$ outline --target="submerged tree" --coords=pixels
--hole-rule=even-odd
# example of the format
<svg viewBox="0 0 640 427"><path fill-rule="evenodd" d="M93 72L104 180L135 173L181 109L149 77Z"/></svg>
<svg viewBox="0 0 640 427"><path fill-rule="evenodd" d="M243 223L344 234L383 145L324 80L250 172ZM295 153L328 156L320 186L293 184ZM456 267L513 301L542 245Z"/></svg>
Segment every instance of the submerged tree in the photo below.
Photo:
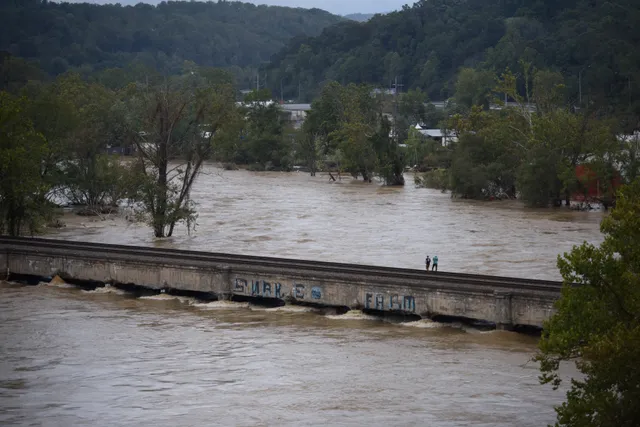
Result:
<svg viewBox="0 0 640 427"><path fill-rule="evenodd" d="M194 204L190 197L191 190L205 160L211 153L212 141L225 124L227 117L234 111L234 94L231 86L224 84L212 84L198 73L192 72L184 76L173 78L155 77L148 82L134 85L130 90L129 105L131 113L129 127L134 134L137 151L136 171L138 175L138 184L131 200L138 205L153 229L155 237L171 237L177 223L187 222L188 226L195 220Z"/></svg>
<svg viewBox="0 0 640 427"><path fill-rule="evenodd" d="M13 236L21 235L26 229L33 232L44 218L47 211L47 205L40 203L39 195L46 191L46 184L41 175L41 165L47 154L47 146L43 137L34 129L33 124L26 115L26 100L22 98L17 98L5 92L0 92L0 233L7 233Z"/></svg>
<svg viewBox="0 0 640 427"><path fill-rule="evenodd" d="M605 235L604 242L598 247L585 243L557 260L564 282L561 299L556 303L557 312L545 324L537 358L540 363L541 383L551 383L556 389L561 382L558 371L561 361L574 361L584 378L572 380L566 402L556 409L558 426L640 426L640 407L637 403L640 398L640 290L640 179L621 189L616 206L611 215L603 220L601 230Z"/></svg>

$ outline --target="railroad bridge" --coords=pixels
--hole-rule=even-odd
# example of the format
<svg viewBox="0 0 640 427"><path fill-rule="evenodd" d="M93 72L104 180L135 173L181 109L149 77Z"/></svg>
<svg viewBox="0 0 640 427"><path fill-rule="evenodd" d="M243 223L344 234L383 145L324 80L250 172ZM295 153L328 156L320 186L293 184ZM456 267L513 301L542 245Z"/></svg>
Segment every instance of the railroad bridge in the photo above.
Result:
<svg viewBox="0 0 640 427"><path fill-rule="evenodd" d="M560 296L562 282L419 270L241 255L102 244L45 239L0 237L0 267L6 278L14 275L44 277L58 275L68 280L86 281L117 285L133 285L158 290L205 293L219 299L258 298L300 303L411 314L427 317L444 316L481 320L493 323L500 329L509 329L517 325L541 327L554 311L554 303Z"/></svg>

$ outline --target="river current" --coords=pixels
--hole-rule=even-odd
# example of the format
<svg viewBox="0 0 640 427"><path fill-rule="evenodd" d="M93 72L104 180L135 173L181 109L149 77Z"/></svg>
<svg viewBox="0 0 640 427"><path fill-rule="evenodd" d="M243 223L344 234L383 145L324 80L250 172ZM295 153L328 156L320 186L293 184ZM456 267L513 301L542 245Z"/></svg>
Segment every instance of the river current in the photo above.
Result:
<svg viewBox="0 0 640 427"><path fill-rule="evenodd" d="M553 407L563 400L565 391L539 385L537 366L530 360L535 352L537 338L504 331L485 332L460 324L444 325L425 320L401 323L401 319L381 320L354 311L345 315L299 307L264 308L244 303L210 303L164 295L138 298L109 287L92 291L57 285L28 286L0 281L0 425L41 426L202 426L214 425L265 426L335 425L340 426L541 426L554 421ZM190 236L182 227L172 239L156 242L147 228L118 218L99 221L67 215L68 226L53 235L59 238L383 265L422 268L425 254L438 255L445 270L557 279L555 257L581 241L601 242L598 225L603 215L552 210L528 210L514 202L484 203L455 200L437 191L412 188L388 188L346 180L335 183L301 174L224 172L209 166L194 190L193 197L199 204L198 228ZM576 374L572 366L562 366L565 378Z"/></svg>

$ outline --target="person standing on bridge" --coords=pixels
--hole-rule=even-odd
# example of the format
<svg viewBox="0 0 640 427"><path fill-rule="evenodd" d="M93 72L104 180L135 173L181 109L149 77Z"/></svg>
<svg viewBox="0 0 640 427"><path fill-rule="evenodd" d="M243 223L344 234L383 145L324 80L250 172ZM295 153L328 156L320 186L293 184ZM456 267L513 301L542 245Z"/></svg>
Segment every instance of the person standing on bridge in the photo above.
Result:
<svg viewBox="0 0 640 427"><path fill-rule="evenodd" d="M425 261L426 267L426 271L429 271L430 266L431 262L431 260L429 256L427 254Z"/></svg>
<svg viewBox="0 0 640 427"><path fill-rule="evenodd" d="M434 271L438 271L438 257L436 254L433 258L433 265L432 270Z"/></svg>

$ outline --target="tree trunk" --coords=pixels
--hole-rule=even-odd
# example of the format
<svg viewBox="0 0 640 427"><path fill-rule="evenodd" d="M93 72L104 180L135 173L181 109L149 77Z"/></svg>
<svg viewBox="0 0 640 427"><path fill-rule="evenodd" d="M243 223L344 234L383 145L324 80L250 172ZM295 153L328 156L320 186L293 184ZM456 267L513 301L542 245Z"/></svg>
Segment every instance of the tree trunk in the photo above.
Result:
<svg viewBox="0 0 640 427"><path fill-rule="evenodd" d="M154 213L153 224L155 237L160 238L165 237L165 232L167 209L167 181L168 159L168 142L169 132L165 127L168 121L163 118L160 122L161 131L160 134L160 140L158 146L158 177L157 182L158 188L156 209Z"/></svg>

